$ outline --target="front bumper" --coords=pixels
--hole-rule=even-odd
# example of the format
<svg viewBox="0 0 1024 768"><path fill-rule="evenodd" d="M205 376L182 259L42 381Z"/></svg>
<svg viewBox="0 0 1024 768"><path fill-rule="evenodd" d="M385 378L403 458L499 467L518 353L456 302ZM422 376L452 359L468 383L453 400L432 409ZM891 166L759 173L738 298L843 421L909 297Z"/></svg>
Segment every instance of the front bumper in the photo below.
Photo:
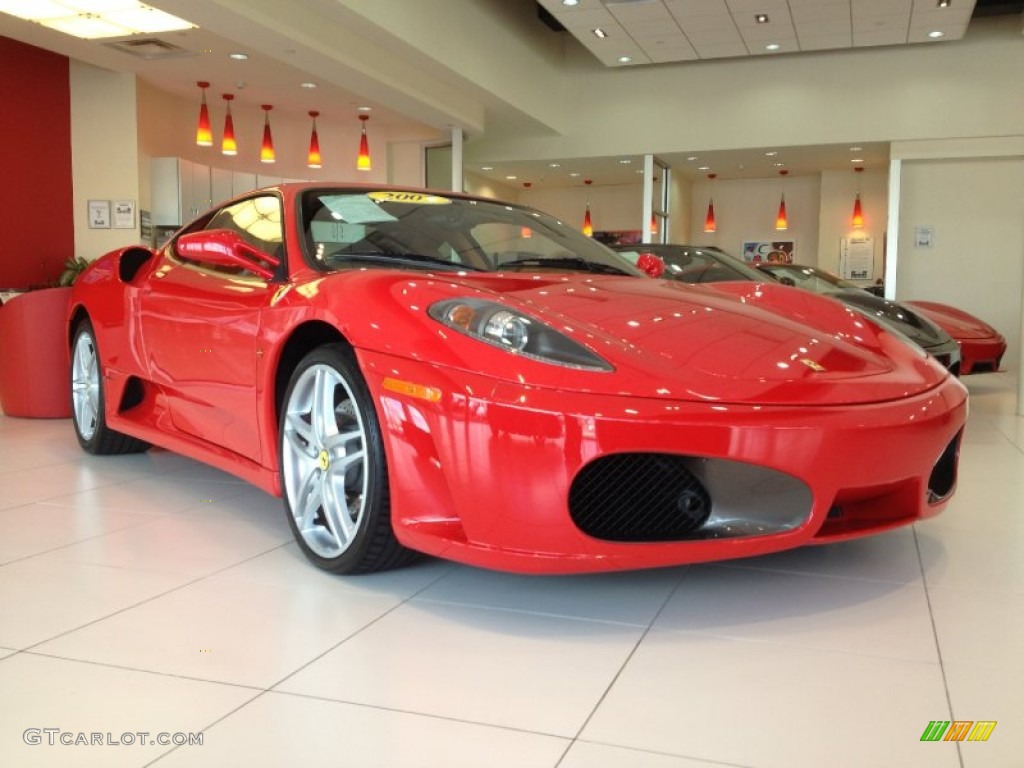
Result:
<svg viewBox="0 0 1024 768"><path fill-rule="evenodd" d="M501 570L544 573L622 570L752 556L812 543L864 535L927 518L943 509L954 487L960 433L967 415L967 392L952 376L930 391L900 400L856 406L748 406L620 397L537 389L361 350L359 355L378 408L389 466L393 523L396 535L405 546L445 558ZM696 467L711 467L718 480L709 483L711 506L727 504L728 516L719 515L717 534L696 533L673 540L611 540L583 532L569 506L574 482L595 460L629 454L682 457ZM385 378L415 384L401 391L383 385Z"/></svg>

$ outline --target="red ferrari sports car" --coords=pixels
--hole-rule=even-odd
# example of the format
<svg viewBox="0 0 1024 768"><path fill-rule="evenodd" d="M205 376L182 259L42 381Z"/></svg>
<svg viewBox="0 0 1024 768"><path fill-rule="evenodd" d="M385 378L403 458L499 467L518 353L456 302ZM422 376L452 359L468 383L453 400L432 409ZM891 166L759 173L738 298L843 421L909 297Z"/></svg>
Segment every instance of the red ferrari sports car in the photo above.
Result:
<svg viewBox="0 0 1024 768"><path fill-rule="evenodd" d="M535 209L457 194L348 185L286 184L229 200L178 232L160 250L131 245L95 260L74 285L68 320L74 428L85 451L120 454L159 445L227 470L283 498L288 521L309 560L333 572L355 573L398 566L419 552L501 570L558 573L640 568L746 556L877 532L937 514L953 494L968 395L959 382L918 348L835 301L780 286L736 282L728 292L648 278L621 256Z"/></svg>
<svg viewBox="0 0 1024 768"><path fill-rule="evenodd" d="M956 340L960 348L961 356L961 374L965 375L973 373L998 371L1007 347L1006 339L995 329L975 316L951 306L937 302L923 301L904 301L903 303L928 318Z"/></svg>

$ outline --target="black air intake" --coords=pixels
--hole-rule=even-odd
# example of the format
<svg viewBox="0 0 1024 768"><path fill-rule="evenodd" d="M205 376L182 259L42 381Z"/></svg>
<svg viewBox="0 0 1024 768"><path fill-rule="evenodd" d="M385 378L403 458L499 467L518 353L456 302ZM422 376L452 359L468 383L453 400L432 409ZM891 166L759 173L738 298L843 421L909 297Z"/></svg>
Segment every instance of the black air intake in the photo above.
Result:
<svg viewBox="0 0 1024 768"><path fill-rule="evenodd" d="M681 456L653 453L626 453L599 458L586 466L576 476L570 489L569 508L572 520L585 533L598 539L614 541L669 541L704 538L697 532L710 516L712 504L707 490L687 467L688 459Z"/></svg>

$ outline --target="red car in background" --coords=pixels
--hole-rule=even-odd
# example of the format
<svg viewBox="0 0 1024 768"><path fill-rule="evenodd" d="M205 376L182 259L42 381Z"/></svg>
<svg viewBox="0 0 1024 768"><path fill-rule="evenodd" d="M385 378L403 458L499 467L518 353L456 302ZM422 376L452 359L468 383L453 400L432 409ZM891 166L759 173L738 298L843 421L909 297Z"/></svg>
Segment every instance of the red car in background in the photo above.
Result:
<svg viewBox="0 0 1024 768"><path fill-rule="evenodd" d="M395 567L419 552L486 567L525 572L609 571L742 557L870 534L938 514L954 492L968 394L959 381L923 351L836 301L777 285L735 282L725 291L649 278L621 256L535 209L459 194L353 185L285 184L229 200L179 231L158 251L132 244L97 259L74 283L68 319L74 429L82 448L95 455L144 451L151 443L209 463L284 498L285 515L301 550L316 566L341 574Z"/></svg>
<svg viewBox="0 0 1024 768"><path fill-rule="evenodd" d="M924 301L904 301L901 303L910 306L939 326L958 342L961 352L961 375L974 373L998 371L1007 346L1005 338L994 328L975 316L951 306L936 302Z"/></svg>

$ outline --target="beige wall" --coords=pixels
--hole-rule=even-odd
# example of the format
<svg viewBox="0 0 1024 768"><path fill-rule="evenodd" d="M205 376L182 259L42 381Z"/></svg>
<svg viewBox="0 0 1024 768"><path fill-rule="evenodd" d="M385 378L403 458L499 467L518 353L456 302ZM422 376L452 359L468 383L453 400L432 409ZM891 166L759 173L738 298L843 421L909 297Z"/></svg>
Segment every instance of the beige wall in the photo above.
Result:
<svg viewBox="0 0 1024 768"><path fill-rule="evenodd" d="M71 102L72 146L72 166L74 206L75 256L93 259L111 250L138 241L138 208L139 188L134 76L115 73L71 60L69 74ZM133 229L111 228L95 229L88 226L88 200L130 200L136 203L135 225Z"/></svg>
<svg viewBox="0 0 1024 768"><path fill-rule="evenodd" d="M976 315L995 326L1010 343L1003 366L1015 370L1021 361L1021 313L1024 272L1024 156L906 160L902 167L896 298L933 300L952 304ZM930 248L915 247L914 232L918 226L934 227L934 245Z"/></svg>

